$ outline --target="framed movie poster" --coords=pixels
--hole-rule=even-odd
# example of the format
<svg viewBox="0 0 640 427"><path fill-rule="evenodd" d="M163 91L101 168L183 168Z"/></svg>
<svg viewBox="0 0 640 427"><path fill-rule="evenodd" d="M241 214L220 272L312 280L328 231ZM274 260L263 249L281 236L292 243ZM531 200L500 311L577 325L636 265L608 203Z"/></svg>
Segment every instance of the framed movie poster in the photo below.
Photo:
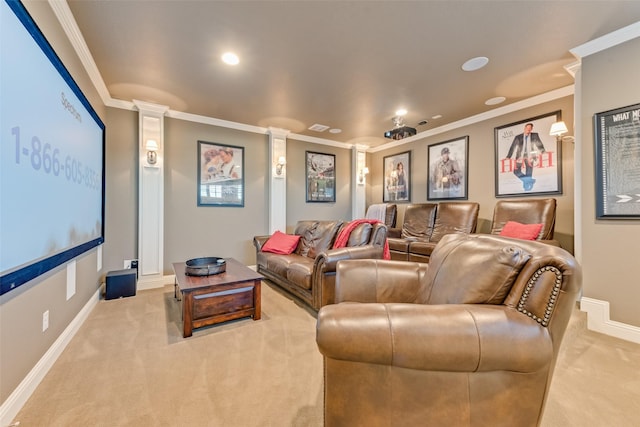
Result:
<svg viewBox="0 0 640 427"><path fill-rule="evenodd" d="M468 146L469 136L464 137L435 144L428 147L428 167L427 200L466 200L468 197Z"/></svg>
<svg viewBox="0 0 640 427"><path fill-rule="evenodd" d="M410 161L411 151L384 157L383 162L384 179L383 198L383 202L410 202L410 191L411 187L410 180Z"/></svg>
<svg viewBox="0 0 640 427"><path fill-rule="evenodd" d="M495 128L495 191L496 197L505 197L556 194L562 194L562 171L561 142L556 141L556 137L549 135L551 125L557 121L561 120L561 110L552 113L539 116Z"/></svg>
<svg viewBox="0 0 640 427"><path fill-rule="evenodd" d="M335 155L306 151L306 202L336 202L335 164Z"/></svg>
<svg viewBox="0 0 640 427"><path fill-rule="evenodd" d="M202 141L198 141L198 175L197 206L221 206L244 207L244 148L216 143Z"/></svg>
<svg viewBox="0 0 640 427"><path fill-rule="evenodd" d="M596 162L596 218L601 219L607 219L640 217L640 103L630 106L595 114L594 119L596 150L595 156Z"/></svg>

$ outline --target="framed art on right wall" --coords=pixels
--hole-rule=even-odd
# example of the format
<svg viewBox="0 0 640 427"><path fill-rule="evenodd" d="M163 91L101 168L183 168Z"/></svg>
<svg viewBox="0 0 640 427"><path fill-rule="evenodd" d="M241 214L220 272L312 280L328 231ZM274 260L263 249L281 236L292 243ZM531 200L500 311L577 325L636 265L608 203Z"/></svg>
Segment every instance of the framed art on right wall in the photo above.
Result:
<svg viewBox="0 0 640 427"><path fill-rule="evenodd" d="M495 128L495 154L496 158L495 171L495 191L496 197L507 197L558 194L562 194L562 143L549 133L552 124L561 120L561 110L531 118Z"/></svg>
<svg viewBox="0 0 640 427"><path fill-rule="evenodd" d="M594 114L596 184L596 218L601 219L609 219L640 218L640 104L633 105L603 112Z"/></svg>

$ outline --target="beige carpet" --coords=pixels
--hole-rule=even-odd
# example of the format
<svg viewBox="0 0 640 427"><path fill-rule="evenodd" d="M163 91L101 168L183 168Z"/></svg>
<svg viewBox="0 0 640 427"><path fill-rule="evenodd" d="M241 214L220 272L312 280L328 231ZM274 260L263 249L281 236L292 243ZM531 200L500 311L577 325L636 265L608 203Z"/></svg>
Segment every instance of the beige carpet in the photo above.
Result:
<svg viewBox="0 0 640 427"><path fill-rule="evenodd" d="M16 418L21 426L243 426L290 426L311 427L322 426L322 361L315 344L315 318L308 311L265 284L262 295L262 319L258 321L247 319L197 330L191 338L182 339L180 314L174 301L172 287L139 292L137 296L118 300L101 301ZM576 312L558 363L543 424L544 427L637 426L640 412L640 346L584 330L584 313Z"/></svg>

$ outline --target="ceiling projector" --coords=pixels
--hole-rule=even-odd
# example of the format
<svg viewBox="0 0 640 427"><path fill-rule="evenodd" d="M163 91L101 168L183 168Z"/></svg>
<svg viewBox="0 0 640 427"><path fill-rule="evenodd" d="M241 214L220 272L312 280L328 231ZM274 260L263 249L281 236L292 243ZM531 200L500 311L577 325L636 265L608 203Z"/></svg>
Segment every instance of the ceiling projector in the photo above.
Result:
<svg viewBox="0 0 640 427"><path fill-rule="evenodd" d="M415 128L404 125L402 116L395 116L393 120L395 127L391 130L389 130L384 133L384 137L395 140L400 140L404 138L416 135L417 132Z"/></svg>
<svg viewBox="0 0 640 427"><path fill-rule="evenodd" d="M416 129L408 126L403 126L401 127L397 127L391 130L389 130L384 133L384 137L396 140L400 140L404 138L416 135L417 132Z"/></svg>

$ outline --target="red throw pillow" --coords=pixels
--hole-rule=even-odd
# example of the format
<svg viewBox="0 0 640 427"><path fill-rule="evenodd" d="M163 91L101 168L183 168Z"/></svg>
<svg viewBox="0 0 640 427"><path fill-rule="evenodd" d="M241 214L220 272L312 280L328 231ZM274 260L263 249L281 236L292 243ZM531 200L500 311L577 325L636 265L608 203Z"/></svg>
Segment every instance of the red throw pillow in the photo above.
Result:
<svg viewBox="0 0 640 427"><path fill-rule="evenodd" d="M508 221L504 226L500 234L501 236L517 238L525 240L536 240L544 224L523 224L513 221Z"/></svg>
<svg viewBox="0 0 640 427"><path fill-rule="evenodd" d="M290 235L283 233L277 230L267 241L262 248L262 252L270 252L278 254L291 254L295 249L301 236L297 235Z"/></svg>

